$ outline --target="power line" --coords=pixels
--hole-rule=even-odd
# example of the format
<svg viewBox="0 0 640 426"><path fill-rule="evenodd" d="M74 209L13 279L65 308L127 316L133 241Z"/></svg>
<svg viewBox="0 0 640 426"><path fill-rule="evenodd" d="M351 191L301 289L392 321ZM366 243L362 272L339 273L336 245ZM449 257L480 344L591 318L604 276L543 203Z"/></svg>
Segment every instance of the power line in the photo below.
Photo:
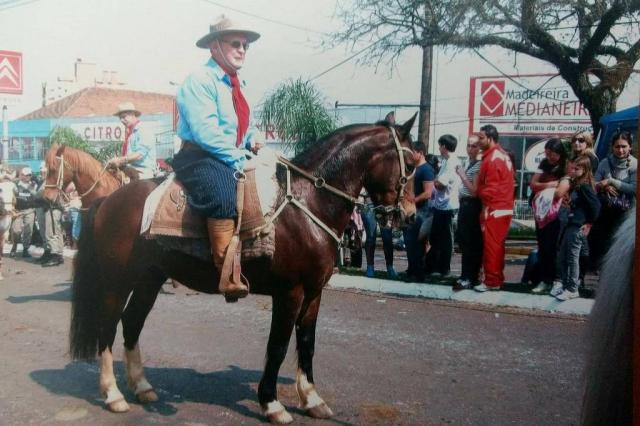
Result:
<svg viewBox="0 0 640 426"><path fill-rule="evenodd" d="M364 48L355 53L344 60L327 69L324 71L309 79L310 82L324 75L354 58L372 47L386 38L386 36L370 44Z"/></svg>
<svg viewBox="0 0 640 426"><path fill-rule="evenodd" d="M304 27L299 26L285 22L265 17L228 6L212 0L202 0L206 2L225 9L231 10L238 13L268 22L287 27L298 30L303 31L307 33L313 33L323 35L329 35L323 32L317 31Z"/></svg>

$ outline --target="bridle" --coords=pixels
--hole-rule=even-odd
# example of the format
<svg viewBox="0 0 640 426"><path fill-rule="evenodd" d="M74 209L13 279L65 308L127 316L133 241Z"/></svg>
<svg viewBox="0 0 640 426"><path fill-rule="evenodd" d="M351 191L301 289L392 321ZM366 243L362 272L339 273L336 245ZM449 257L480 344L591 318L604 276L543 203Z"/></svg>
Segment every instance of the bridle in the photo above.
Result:
<svg viewBox="0 0 640 426"><path fill-rule="evenodd" d="M58 197L63 198L65 202L69 202L70 200L68 196L64 190L64 176L65 166L75 177L76 172L68 162L64 158L64 154L55 157L59 162L56 184L45 184L44 187L47 188L53 188L57 189L58 193ZM102 169L98 177L93 183L88 190L81 194L79 194L79 198L83 199L82 198L90 194L95 188L100 181L106 170L108 166L108 162Z"/></svg>
<svg viewBox="0 0 640 426"><path fill-rule="evenodd" d="M361 207L365 205L356 198L333 186L326 183L324 179L316 176L300 168L284 157L278 155L278 162L284 166L286 170L286 192L284 201L280 204L268 222L272 223L282 211L286 205L290 203L301 209L315 223L324 230L336 241L339 246L342 244L342 238L333 230L307 208L306 205L296 198L291 191L291 170L311 181L316 188L326 190L346 200L355 206ZM401 145L396 131L393 127L389 127L399 159L401 176L396 187L397 194L395 204L390 206L380 205L374 207L374 210L381 211L384 216L393 213L398 213L402 211L401 203L404 199L405 188L409 180L414 177L415 169L407 176L404 155L405 152L412 153L410 149Z"/></svg>

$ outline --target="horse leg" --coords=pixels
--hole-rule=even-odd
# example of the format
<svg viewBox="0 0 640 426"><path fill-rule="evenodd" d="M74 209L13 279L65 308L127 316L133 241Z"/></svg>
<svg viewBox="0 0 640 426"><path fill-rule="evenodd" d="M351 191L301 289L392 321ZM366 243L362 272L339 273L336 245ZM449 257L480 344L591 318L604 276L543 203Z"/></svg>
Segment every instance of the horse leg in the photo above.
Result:
<svg viewBox="0 0 640 426"><path fill-rule="evenodd" d="M294 420L277 398L277 379L280 366L284 360L295 321L302 305L303 295L302 286L296 286L284 292L273 295L273 307L271 327L267 348L265 369L258 388L258 398L264 413L271 423L282 424L290 423Z"/></svg>
<svg viewBox="0 0 640 426"><path fill-rule="evenodd" d="M110 411L118 413L129 411L129 406L120 390L118 389L113 368L113 359L112 348L115 337L118 322L120 319L126 298L114 293L110 293L104 296L101 328L98 340L98 351L100 358L100 377L99 382L101 394L106 398L105 403Z"/></svg>
<svg viewBox="0 0 640 426"><path fill-rule="evenodd" d="M325 402L318 394L315 388L313 377L313 369L312 365L314 352L316 323L321 299L321 292L319 291L312 294L305 294L302 308L296 324L296 337L298 357L298 368L296 378L296 388L300 401L301 408L305 410L310 417L317 418L329 418L334 415L332 411Z"/></svg>
<svg viewBox="0 0 640 426"><path fill-rule="evenodd" d="M149 279L137 285L122 316L124 343L125 348L124 357L128 385L141 403L145 403L157 401L158 397L152 386L144 376L144 369L139 344L139 337L147 317L154 304L160 288L166 279L165 275L149 273Z"/></svg>

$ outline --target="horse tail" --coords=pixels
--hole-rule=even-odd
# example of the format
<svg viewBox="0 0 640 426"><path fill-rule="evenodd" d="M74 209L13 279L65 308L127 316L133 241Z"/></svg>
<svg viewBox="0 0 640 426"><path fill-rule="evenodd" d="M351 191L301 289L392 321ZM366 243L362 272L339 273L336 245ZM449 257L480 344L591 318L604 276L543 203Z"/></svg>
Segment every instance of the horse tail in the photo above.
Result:
<svg viewBox="0 0 640 426"><path fill-rule="evenodd" d="M612 240L612 246L605 257L601 270L597 296L590 316L587 340L590 344L585 371L585 388L582 411L582 425L631 424L633 407L632 400L632 321L633 314L632 278L635 244L635 209L632 209L620 226Z"/></svg>
<svg viewBox="0 0 640 426"><path fill-rule="evenodd" d="M74 270L72 286L72 300L71 319L69 336L70 348L70 355L72 359L94 359L97 352L99 329L99 308L101 288L101 282L97 266L98 258L93 230L95 216L98 208L104 199L98 199L82 218L82 225L80 237L78 243L78 250L74 262Z"/></svg>

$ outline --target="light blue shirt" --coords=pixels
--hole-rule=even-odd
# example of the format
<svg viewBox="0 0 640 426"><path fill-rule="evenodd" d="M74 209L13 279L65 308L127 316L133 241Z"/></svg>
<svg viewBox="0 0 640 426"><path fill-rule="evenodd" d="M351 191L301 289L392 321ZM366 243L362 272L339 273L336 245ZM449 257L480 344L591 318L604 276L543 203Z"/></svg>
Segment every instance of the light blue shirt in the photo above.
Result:
<svg viewBox="0 0 640 426"><path fill-rule="evenodd" d="M156 148L154 136L140 129L140 122L134 128L129 138L127 150L127 154L131 154L134 153L143 155L141 159L130 163L132 167L133 167L140 172L140 178L146 179L154 177L157 165L156 160Z"/></svg>
<svg viewBox="0 0 640 426"><path fill-rule="evenodd" d="M240 147L236 147L238 121L233 103L231 82L230 78L211 57L207 64L188 76L177 92L177 104L180 117L177 128L178 136L183 140L192 141L216 158L235 170L243 171L245 160L245 153L242 148L250 148L256 129L251 118L249 127ZM246 86L242 80L241 87Z"/></svg>

